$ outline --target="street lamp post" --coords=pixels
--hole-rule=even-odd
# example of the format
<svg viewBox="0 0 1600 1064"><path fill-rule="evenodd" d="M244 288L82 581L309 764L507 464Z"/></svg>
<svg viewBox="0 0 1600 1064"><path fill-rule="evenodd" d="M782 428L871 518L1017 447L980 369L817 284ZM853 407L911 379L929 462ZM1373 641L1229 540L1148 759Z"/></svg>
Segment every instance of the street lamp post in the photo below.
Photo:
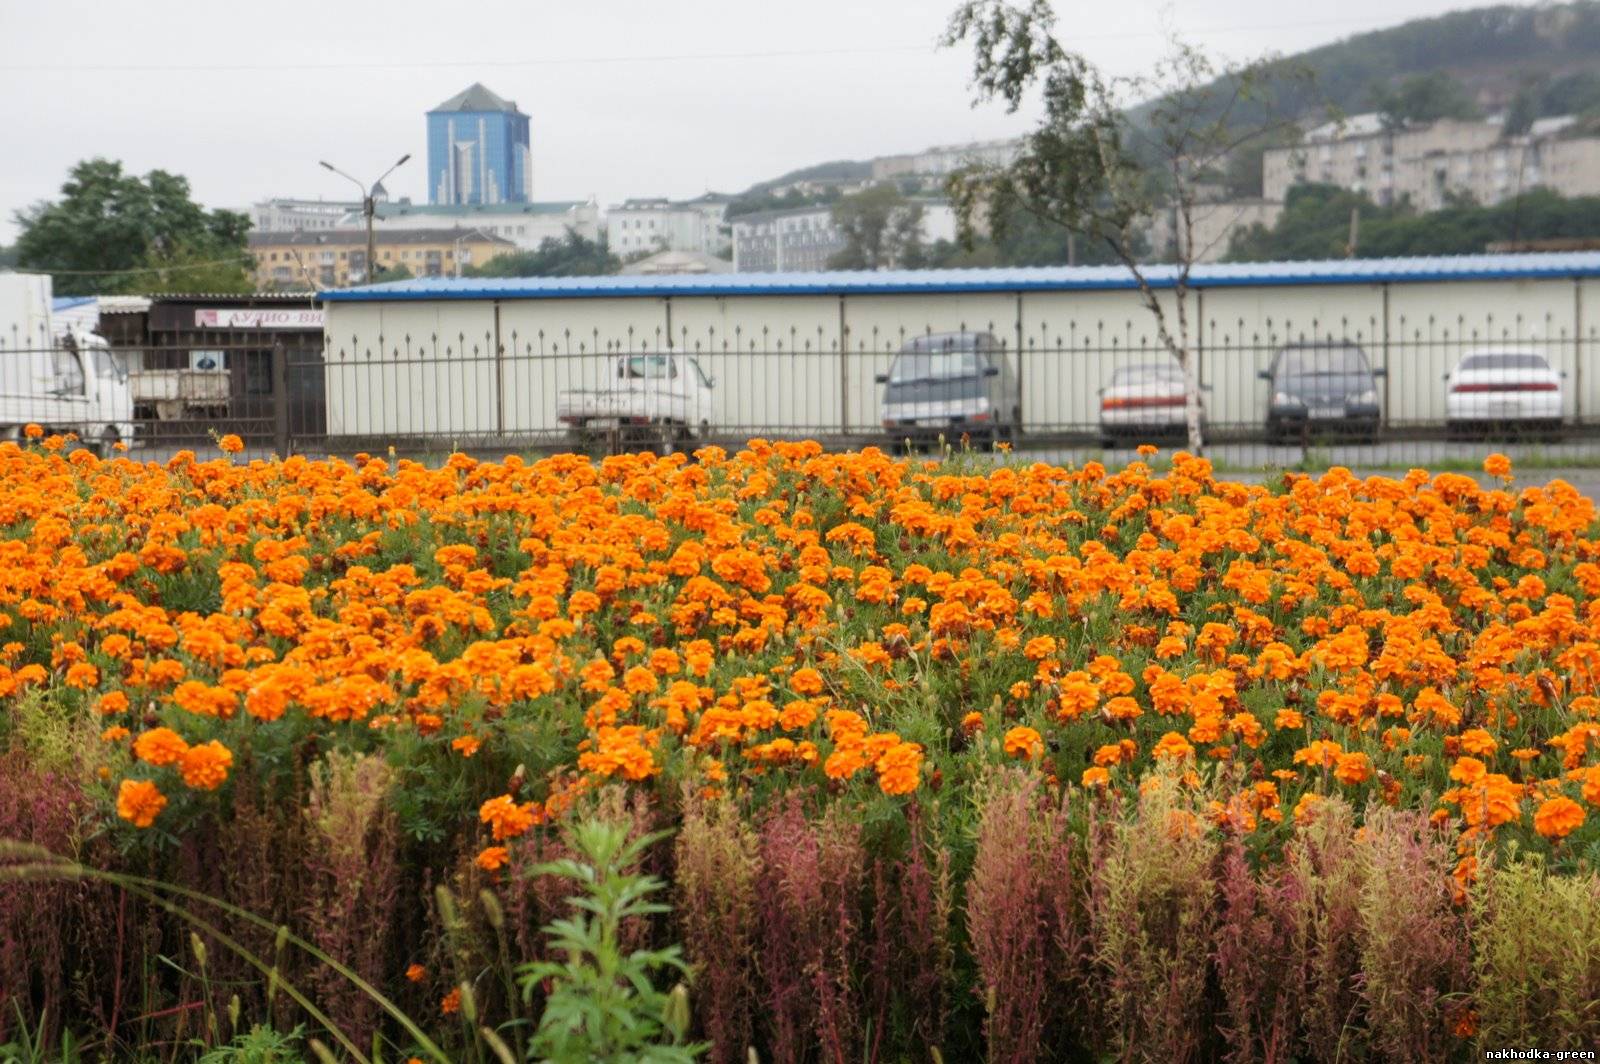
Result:
<svg viewBox="0 0 1600 1064"><path fill-rule="evenodd" d="M369 187L357 179L326 161L319 161L322 167L353 182L362 192L362 210L366 227L366 266L364 279L365 283L371 283L375 277L376 268L374 226L375 204L375 192L381 182L411 157L407 152Z"/></svg>

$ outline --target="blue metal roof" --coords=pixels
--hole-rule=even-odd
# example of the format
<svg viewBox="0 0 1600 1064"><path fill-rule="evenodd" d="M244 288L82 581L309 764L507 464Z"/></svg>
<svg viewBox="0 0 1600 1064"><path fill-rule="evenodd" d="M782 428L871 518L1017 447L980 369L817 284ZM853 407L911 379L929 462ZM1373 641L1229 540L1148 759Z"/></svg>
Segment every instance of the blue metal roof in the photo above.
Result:
<svg viewBox="0 0 1600 1064"><path fill-rule="evenodd" d="M1127 290L1138 286L1129 270L1115 266L876 271L520 278L423 278L318 293L327 302L349 302L620 297L923 294L1047 291ZM1199 289L1221 287L1395 283L1600 277L1600 252L1570 252L1196 265L1190 273L1189 286ZM1177 266L1149 266L1145 275L1153 287L1170 289L1175 281Z"/></svg>
<svg viewBox="0 0 1600 1064"><path fill-rule="evenodd" d="M87 304L95 301L98 297L92 296L65 296L52 298L52 312L58 312Z"/></svg>

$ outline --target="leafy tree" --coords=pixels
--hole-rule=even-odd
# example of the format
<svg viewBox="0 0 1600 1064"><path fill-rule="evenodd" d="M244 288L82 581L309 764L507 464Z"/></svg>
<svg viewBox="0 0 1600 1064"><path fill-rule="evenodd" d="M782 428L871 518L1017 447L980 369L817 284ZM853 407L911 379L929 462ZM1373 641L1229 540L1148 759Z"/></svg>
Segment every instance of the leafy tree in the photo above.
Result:
<svg viewBox="0 0 1600 1064"><path fill-rule="evenodd" d="M17 251L14 245L10 246L0 245L0 269L9 269L15 267L17 260Z"/></svg>
<svg viewBox="0 0 1600 1064"><path fill-rule="evenodd" d="M468 267L463 271L467 276L484 277L584 276L613 274L621 267L621 261L610 250L604 234L597 240L590 240L570 228L562 239L548 238L541 242L537 250L501 255L483 264Z"/></svg>
<svg viewBox="0 0 1600 1064"><path fill-rule="evenodd" d="M780 195L764 190L748 192L729 204L725 217L730 221L737 217L754 213L775 210L786 210L837 202L843 195L838 185L827 185L819 193L805 194L796 189L790 189Z"/></svg>
<svg viewBox="0 0 1600 1064"><path fill-rule="evenodd" d="M1472 119L1481 117L1481 113L1458 80L1445 70L1437 70L1407 77L1396 87L1385 86L1374 91L1374 103L1388 126L1396 128L1415 123L1424 123L1445 119Z"/></svg>
<svg viewBox="0 0 1600 1064"><path fill-rule="evenodd" d="M203 274L227 290L237 290L224 282L245 276L250 262L246 247L249 218L238 212L206 209L193 201L186 178L157 169L142 177L125 173L120 162L98 158L77 163L62 187L60 200L36 204L14 215L21 230L16 246L17 264L21 268L51 273L59 294L92 294L154 289L151 278L163 278L168 290L193 290L179 278L179 272ZM221 267L232 267L220 275L209 273Z"/></svg>
<svg viewBox="0 0 1600 1064"><path fill-rule="evenodd" d="M943 42L950 46L970 39L975 53L974 86L980 99L1001 98L1013 112L1034 87L1042 88L1044 117L1012 164L958 173L948 187L968 242L982 217L1000 232L1017 210L1026 212L1105 247L1128 271L1164 345L1184 373L1189 444L1197 452L1202 448L1200 398L1187 296L1194 259L1194 219L1202 185L1239 147L1287 122L1281 120L1241 122L1240 104L1250 100L1261 114L1273 114L1259 99L1271 86L1264 63L1219 68L1197 50L1177 43L1149 76L1110 77L1054 37L1054 14L1046 0L1015 6L1002 0L967 0L954 13ZM1172 295L1158 292L1142 262L1142 228L1156 210L1172 210L1177 222L1179 259L1161 280ZM1126 111L1127 101L1151 100L1133 116Z"/></svg>
<svg viewBox="0 0 1600 1064"><path fill-rule="evenodd" d="M846 247L828 261L832 268L872 270L901 266L919 266L927 260L920 232L924 213L920 205L909 202L894 184L879 184L839 200L832 209L832 220L846 240Z"/></svg>
<svg viewBox="0 0 1600 1064"><path fill-rule="evenodd" d="M408 266L401 261L389 266L380 265L375 272L374 283L381 283L413 279L414 275Z"/></svg>

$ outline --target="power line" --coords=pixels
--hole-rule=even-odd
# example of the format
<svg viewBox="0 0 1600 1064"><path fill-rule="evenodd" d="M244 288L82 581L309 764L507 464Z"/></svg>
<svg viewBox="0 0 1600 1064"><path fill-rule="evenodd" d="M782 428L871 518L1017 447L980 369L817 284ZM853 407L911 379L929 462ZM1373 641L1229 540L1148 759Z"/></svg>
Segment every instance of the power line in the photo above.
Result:
<svg viewBox="0 0 1600 1064"><path fill-rule="evenodd" d="M649 63L734 61L898 54L933 54L934 49L927 43L848 49L835 48L696 53L672 53L614 56L577 56L500 60L469 59L433 61L415 60L338 61L322 63L106 64L0 64L0 72L36 73L165 72L243 72L414 69L496 69ZM1068 46L1081 42L1160 38L1174 35L1202 37L1248 32L1292 30L1336 26L1373 25L1370 19L1345 18L1301 21L1291 23L1242 25L1183 31L1154 30L1072 35L1067 40Z"/></svg>

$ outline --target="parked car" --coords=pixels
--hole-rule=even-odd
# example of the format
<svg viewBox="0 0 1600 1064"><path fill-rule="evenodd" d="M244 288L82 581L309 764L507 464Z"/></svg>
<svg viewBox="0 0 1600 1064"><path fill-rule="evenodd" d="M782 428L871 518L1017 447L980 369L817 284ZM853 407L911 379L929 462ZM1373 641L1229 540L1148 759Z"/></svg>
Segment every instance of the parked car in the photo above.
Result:
<svg viewBox="0 0 1600 1064"><path fill-rule="evenodd" d="M1277 351L1269 369L1258 374L1272 386L1265 428L1270 442L1279 442L1312 435L1351 434L1371 442L1376 439L1382 415L1376 380L1387 372L1372 367L1364 351L1354 344L1335 341L1292 344Z"/></svg>
<svg viewBox="0 0 1600 1064"><path fill-rule="evenodd" d="M1561 424L1563 405L1561 380L1565 375L1554 370L1544 355L1536 351L1511 349L1468 351L1445 378L1447 383L1446 406L1447 428L1455 434L1472 427L1515 425L1558 430Z"/></svg>
<svg viewBox="0 0 1600 1064"><path fill-rule="evenodd" d="M620 355L609 360L606 386L593 389L566 389L557 393L556 410L558 421L567 426L570 441L580 446L614 438L624 448L662 448L664 453L708 435L713 408L714 378L706 375L695 358L679 354L659 353Z"/></svg>
<svg viewBox="0 0 1600 1064"><path fill-rule="evenodd" d="M941 434L952 443L965 434L977 446L1013 438L1020 419L1019 381L1001 343L989 332L953 332L919 336L905 343L886 374L877 375L876 382L886 385L881 408L882 425L894 446L909 438L916 444L929 444Z"/></svg>
<svg viewBox="0 0 1600 1064"><path fill-rule="evenodd" d="M1182 368L1169 358L1166 362L1133 364L1116 368L1108 386L1100 391L1100 436L1104 446L1113 448L1119 441L1146 442L1152 437L1185 433L1186 427L1186 400ZM1202 407L1202 428L1204 424L1204 412Z"/></svg>

